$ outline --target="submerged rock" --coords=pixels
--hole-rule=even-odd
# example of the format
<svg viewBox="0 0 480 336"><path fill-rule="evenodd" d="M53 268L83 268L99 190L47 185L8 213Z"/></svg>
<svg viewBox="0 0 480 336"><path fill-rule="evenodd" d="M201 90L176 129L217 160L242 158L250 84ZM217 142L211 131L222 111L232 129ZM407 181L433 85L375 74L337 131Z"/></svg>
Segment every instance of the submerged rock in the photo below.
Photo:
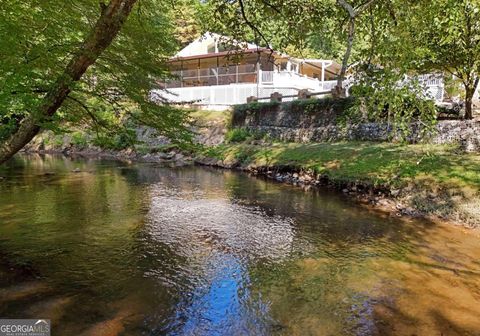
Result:
<svg viewBox="0 0 480 336"><path fill-rule="evenodd" d="M30 281L24 283L0 289L0 302L6 302L19 300L27 298L31 296L44 293L51 289L43 282L37 281Z"/></svg>

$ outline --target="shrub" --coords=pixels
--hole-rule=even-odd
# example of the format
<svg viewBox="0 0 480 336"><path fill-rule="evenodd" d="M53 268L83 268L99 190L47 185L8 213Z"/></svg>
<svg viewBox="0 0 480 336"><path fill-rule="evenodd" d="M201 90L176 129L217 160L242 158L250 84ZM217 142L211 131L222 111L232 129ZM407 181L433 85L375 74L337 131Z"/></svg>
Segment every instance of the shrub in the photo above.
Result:
<svg viewBox="0 0 480 336"><path fill-rule="evenodd" d="M62 134L56 134L55 136L54 134L53 145L56 147L62 147L64 142L64 135Z"/></svg>
<svg viewBox="0 0 480 336"><path fill-rule="evenodd" d="M436 106L438 115L439 120L440 119L444 118L451 119L461 119L462 111L463 113L463 108L462 104L457 103L453 103L451 107L441 106Z"/></svg>
<svg viewBox="0 0 480 336"><path fill-rule="evenodd" d="M354 98L335 98L328 96L320 98L299 99L288 102L282 104L283 109L287 112L298 113L308 113L310 114L323 111L327 109L332 109L341 114L351 106L354 102Z"/></svg>
<svg viewBox="0 0 480 336"><path fill-rule="evenodd" d="M225 140L229 143L242 142L246 141L250 136L251 138L251 133L245 128L235 128L228 131L225 136Z"/></svg>
<svg viewBox="0 0 480 336"><path fill-rule="evenodd" d="M424 94L424 90L419 83L413 80L406 83L402 83L402 78L399 74L386 72L381 72L378 76L368 77L364 78L362 83L352 88L351 93L356 95L355 103L349 108L346 115L350 123L359 123L367 121L380 122L387 122L393 126L392 138L396 137L402 140L407 140L412 134L411 123L419 123L421 126L419 138L433 130L436 120L437 111L433 100L425 98Z"/></svg>
<svg viewBox="0 0 480 336"><path fill-rule="evenodd" d="M72 144L81 149L87 147L88 142L85 135L81 132L76 132L72 133L72 138L71 140Z"/></svg>
<svg viewBox="0 0 480 336"><path fill-rule="evenodd" d="M122 133L118 133L113 136L110 134L99 134L92 140L93 144L103 149L116 150L120 150L125 149L135 144L136 140L136 134L134 129L126 128Z"/></svg>
<svg viewBox="0 0 480 336"><path fill-rule="evenodd" d="M6 139L17 130L18 126L18 124L15 120L11 119L3 118L4 119L0 121L0 140L4 140Z"/></svg>

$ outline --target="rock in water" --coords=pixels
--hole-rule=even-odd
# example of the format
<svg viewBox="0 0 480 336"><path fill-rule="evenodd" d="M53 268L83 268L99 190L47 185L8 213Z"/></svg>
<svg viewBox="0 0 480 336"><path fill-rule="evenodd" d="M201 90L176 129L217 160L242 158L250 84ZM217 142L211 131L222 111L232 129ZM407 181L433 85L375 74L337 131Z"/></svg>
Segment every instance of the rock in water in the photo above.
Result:
<svg viewBox="0 0 480 336"><path fill-rule="evenodd" d="M0 289L0 302L17 301L28 297L37 295L46 292L51 289L44 283L37 281L31 281L22 283L9 287Z"/></svg>

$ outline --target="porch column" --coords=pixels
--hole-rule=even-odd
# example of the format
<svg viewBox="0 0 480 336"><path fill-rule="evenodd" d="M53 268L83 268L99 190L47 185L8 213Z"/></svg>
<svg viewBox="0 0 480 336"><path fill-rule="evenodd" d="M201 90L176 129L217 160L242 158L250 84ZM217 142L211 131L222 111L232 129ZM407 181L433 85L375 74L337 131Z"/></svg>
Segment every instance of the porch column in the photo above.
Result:
<svg viewBox="0 0 480 336"><path fill-rule="evenodd" d="M325 80L325 62L322 61L322 68L321 77L321 81L324 82Z"/></svg>
<svg viewBox="0 0 480 336"><path fill-rule="evenodd" d="M216 85L219 85L219 58L217 55L216 60Z"/></svg>
<svg viewBox="0 0 480 336"><path fill-rule="evenodd" d="M260 63L257 59L256 68L257 78L256 92L256 96L258 99L259 95L259 86L261 82L261 76Z"/></svg>
<svg viewBox="0 0 480 336"><path fill-rule="evenodd" d="M258 61L256 65L257 71L257 83L260 84L261 82L262 70L260 68L260 64Z"/></svg>
<svg viewBox="0 0 480 336"><path fill-rule="evenodd" d="M181 60L181 64L180 75L180 87L183 87L183 60Z"/></svg>
<svg viewBox="0 0 480 336"><path fill-rule="evenodd" d="M197 78L199 84L200 82L200 66L201 66L200 62L200 58L198 59L197 72Z"/></svg>

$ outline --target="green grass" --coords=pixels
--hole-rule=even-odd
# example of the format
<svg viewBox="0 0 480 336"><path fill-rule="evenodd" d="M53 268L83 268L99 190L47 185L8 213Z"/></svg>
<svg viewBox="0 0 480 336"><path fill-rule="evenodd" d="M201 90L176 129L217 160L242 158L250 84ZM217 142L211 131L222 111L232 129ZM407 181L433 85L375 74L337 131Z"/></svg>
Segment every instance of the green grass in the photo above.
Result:
<svg viewBox="0 0 480 336"><path fill-rule="evenodd" d="M398 201L425 214L432 215L459 222L471 227L480 227L480 155L472 153L464 153L452 146L438 145L406 145L390 143L355 142L343 142L341 143L317 143L313 144L279 143L268 145L254 145L246 143L231 143L205 149L204 155L222 160L226 164L239 163L244 166L257 167L289 167L295 169L307 169L326 176L335 184L354 183L403 190Z"/></svg>
<svg viewBox="0 0 480 336"><path fill-rule="evenodd" d="M228 124L231 118L231 111L221 111L201 110L195 110L190 113L190 115L195 122L201 125L212 123L220 123L225 125Z"/></svg>
<svg viewBox="0 0 480 336"><path fill-rule="evenodd" d="M235 144L223 145L208 149L206 155L231 162L235 160L245 165L262 166L290 166L298 168L313 169L316 173L328 175L332 180L345 181L355 181L369 183L375 185L389 185L393 187L402 187L411 182L428 184L433 183L439 186L469 188L480 191L480 156L476 154L461 153L451 146L427 145L409 145L382 143L358 142L342 142L344 143L290 144L274 144L267 146L259 146L247 144Z"/></svg>

